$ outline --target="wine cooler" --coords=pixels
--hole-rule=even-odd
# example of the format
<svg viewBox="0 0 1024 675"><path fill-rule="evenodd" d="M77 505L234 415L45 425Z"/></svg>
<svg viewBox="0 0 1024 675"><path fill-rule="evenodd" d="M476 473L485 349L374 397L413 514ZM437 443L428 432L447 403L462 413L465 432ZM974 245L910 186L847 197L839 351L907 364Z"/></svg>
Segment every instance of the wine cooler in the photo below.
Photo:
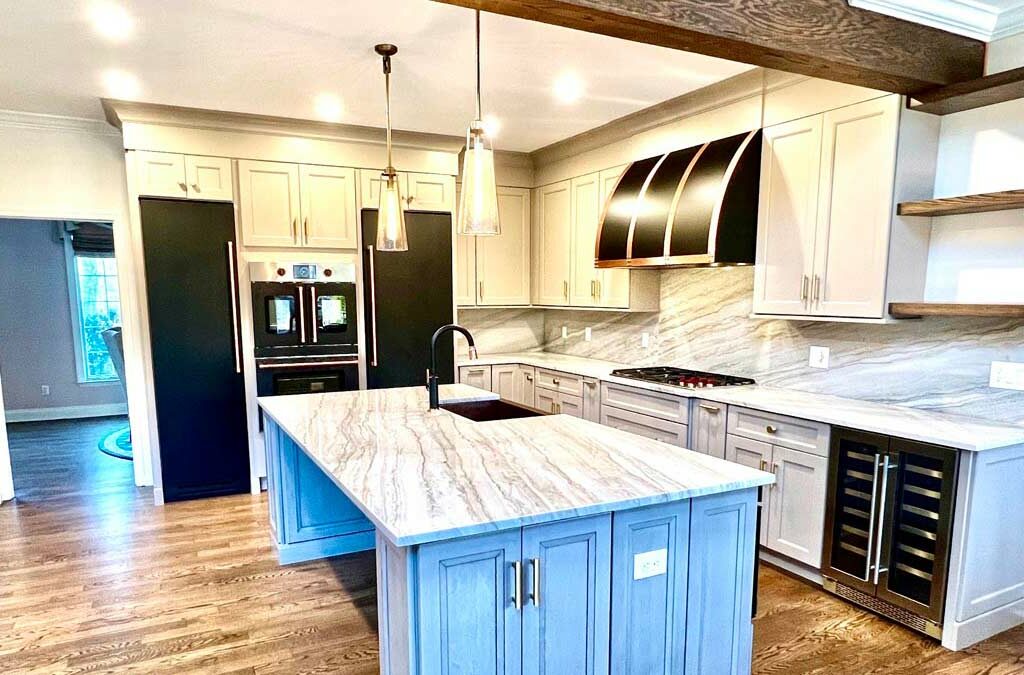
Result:
<svg viewBox="0 0 1024 675"><path fill-rule="evenodd" d="M956 450L852 430L833 428L830 460L823 570L826 589L850 601L935 638L941 638L957 468Z"/></svg>

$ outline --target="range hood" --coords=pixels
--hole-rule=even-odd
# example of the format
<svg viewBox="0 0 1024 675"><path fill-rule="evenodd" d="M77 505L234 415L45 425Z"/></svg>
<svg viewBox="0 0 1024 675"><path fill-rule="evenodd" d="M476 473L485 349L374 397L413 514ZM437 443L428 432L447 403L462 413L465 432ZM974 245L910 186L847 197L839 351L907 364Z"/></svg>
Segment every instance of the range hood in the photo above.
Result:
<svg viewBox="0 0 1024 675"><path fill-rule="evenodd" d="M703 267L753 264L755 254L761 150L761 130L756 130L634 162L626 169L605 205L597 239L595 265L599 268Z"/></svg>

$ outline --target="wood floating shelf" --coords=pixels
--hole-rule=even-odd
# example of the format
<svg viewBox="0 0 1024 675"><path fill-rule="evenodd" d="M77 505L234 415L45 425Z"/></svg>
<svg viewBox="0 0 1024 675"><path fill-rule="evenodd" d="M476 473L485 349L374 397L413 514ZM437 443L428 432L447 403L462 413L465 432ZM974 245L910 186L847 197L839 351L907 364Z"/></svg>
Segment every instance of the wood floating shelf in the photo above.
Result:
<svg viewBox="0 0 1024 675"><path fill-rule="evenodd" d="M1024 66L971 80L956 83L914 94L910 98L908 105L911 110L941 115L950 114L978 108L1024 97Z"/></svg>
<svg viewBox="0 0 1024 675"><path fill-rule="evenodd" d="M899 203L897 211L898 215L907 216L942 216L988 212L1024 208L1024 189L952 197Z"/></svg>
<svg viewBox="0 0 1024 675"><path fill-rule="evenodd" d="M964 317L1013 318L1024 319L1024 304L978 304L956 303L916 302L897 302L889 304L889 312L893 317L902 319L919 318L927 316Z"/></svg>

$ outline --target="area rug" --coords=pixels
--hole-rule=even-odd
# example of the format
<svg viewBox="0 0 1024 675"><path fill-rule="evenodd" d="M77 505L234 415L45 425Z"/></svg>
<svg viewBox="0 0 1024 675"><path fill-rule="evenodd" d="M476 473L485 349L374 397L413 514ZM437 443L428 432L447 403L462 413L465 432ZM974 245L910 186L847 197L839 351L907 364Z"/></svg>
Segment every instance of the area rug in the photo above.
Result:
<svg viewBox="0 0 1024 675"><path fill-rule="evenodd" d="M114 430L103 437L99 443L99 450L104 453L116 458L132 461L133 457L130 427L126 427Z"/></svg>

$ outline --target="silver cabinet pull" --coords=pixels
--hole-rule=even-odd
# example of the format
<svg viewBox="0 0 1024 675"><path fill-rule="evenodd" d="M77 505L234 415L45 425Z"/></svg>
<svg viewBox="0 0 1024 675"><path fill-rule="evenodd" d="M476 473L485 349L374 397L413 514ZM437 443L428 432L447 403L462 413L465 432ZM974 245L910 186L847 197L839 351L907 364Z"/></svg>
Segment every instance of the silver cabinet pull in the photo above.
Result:
<svg viewBox="0 0 1024 675"><path fill-rule="evenodd" d="M299 315L300 343L305 344L306 342L306 333L305 328L306 324L304 300L304 295L302 291L302 286L297 286L299 302Z"/></svg>
<svg viewBox="0 0 1024 675"><path fill-rule="evenodd" d="M370 245L366 246L368 253L370 302L370 314L371 328L373 335L372 343L373 353L370 365L374 367L378 365L377 360L378 356L377 341L377 329L376 310L375 287L374 258L374 245Z"/></svg>
<svg viewBox="0 0 1024 675"><path fill-rule="evenodd" d="M531 599L534 606L540 606L541 600L540 590L541 586L541 566L539 558L532 558L530 562L531 566L531 578L532 582Z"/></svg>
<svg viewBox="0 0 1024 675"><path fill-rule="evenodd" d="M802 275L801 290L800 300L805 302L808 298L810 280L807 274Z"/></svg>
<svg viewBox="0 0 1024 675"><path fill-rule="evenodd" d="M699 403L699 408L708 412L712 414L717 414L720 412L720 408L718 407L703 403Z"/></svg>
<svg viewBox="0 0 1024 675"><path fill-rule="evenodd" d="M884 528L882 522L885 516L884 500L881 509L879 509L878 522L876 529L874 574L873 581L876 586L879 582L880 574L888 571L888 568L882 568L881 563ZM886 496L888 488L888 473L890 469L895 468L890 462L890 457L887 453L883 459L881 471L881 484L879 492L883 501Z"/></svg>
<svg viewBox="0 0 1024 675"><path fill-rule="evenodd" d="M513 604L516 610L521 610L523 606L522 597L522 565L520 561L515 561L511 564L514 578L513 581Z"/></svg>
<svg viewBox="0 0 1024 675"><path fill-rule="evenodd" d="M821 289L821 277L815 273L814 278L814 284L813 301L816 303L820 301Z"/></svg>
<svg viewBox="0 0 1024 675"><path fill-rule="evenodd" d="M309 288L311 299L311 304L310 308L312 332L312 341L315 345L318 341L318 334L317 299L315 287L311 285Z"/></svg>
<svg viewBox="0 0 1024 675"><path fill-rule="evenodd" d="M770 434L774 434L778 431L776 426L770 424L766 426L766 432Z"/></svg>
<svg viewBox="0 0 1024 675"><path fill-rule="evenodd" d="M231 305L233 344L236 374L241 374L242 370L241 357L241 348L238 325L239 312L238 307L236 279L236 265L234 247L234 242L228 240L227 245L227 250L229 273L229 285Z"/></svg>
<svg viewBox="0 0 1024 675"><path fill-rule="evenodd" d="M869 526L868 539L867 554L865 558L865 570L862 580L866 582L869 580L874 565L872 563L872 547L874 544L875 536L878 494L876 489L878 482L878 474L881 458L881 454L875 453L873 461L873 469L872 492L870 504Z"/></svg>

